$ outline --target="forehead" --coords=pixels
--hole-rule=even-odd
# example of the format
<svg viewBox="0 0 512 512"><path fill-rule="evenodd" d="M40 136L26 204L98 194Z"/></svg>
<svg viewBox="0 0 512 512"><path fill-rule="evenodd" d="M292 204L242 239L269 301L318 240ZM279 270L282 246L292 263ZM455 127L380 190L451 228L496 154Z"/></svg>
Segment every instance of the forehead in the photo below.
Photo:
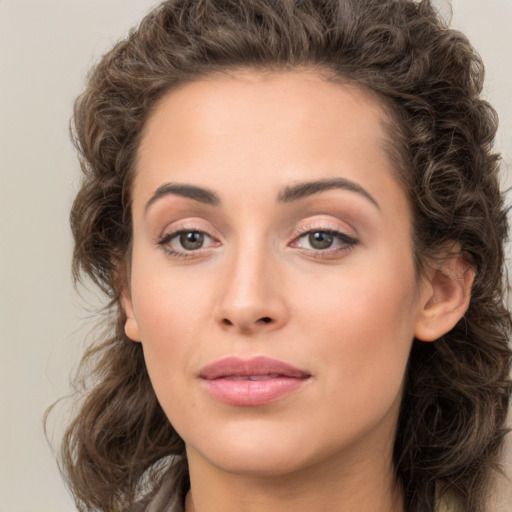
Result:
<svg viewBox="0 0 512 512"><path fill-rule="evenodd" d="M384 141L386 121L389 116L376 94L353 83L328 80L327 75L299 69L278 72L244 69L219 73L182 85L166 94L156 106L145 127L139 154L144 155L147 140L152 139L155 143L159 133L163 136L177 135L176 130L182 135L200 135L200 131L214 131L241 128L240 136L252 129L251 135L260 137L266 133L272 136L272 128L286 123L301 128L314 125L318 128L322 125L318 135L335 137L341 127L339 121L343 121L345 125L351 124L355 128L361 128ZM265 128L265 132L255 132L259 128ZM337 117L341 112L343 119Z"/></svg>
<svg viewBox="0 0 512 512"><path fill-rule="evenodd" d="M341 176L359 182L370 182L370 188L380 188L394 176L394 169L385 149L389 139L385 128L387 113L375 96L352 84L340 84L306 70L271 72L246 70L216 75L186 84L168 93L157 105L145 128L139 149L134 193L140 188L146 197L166 180L206 185L216 189L220 186L240 184L240 190L250 189L255 192L263 186L275 192L292 182L329 178Z"/></svg>

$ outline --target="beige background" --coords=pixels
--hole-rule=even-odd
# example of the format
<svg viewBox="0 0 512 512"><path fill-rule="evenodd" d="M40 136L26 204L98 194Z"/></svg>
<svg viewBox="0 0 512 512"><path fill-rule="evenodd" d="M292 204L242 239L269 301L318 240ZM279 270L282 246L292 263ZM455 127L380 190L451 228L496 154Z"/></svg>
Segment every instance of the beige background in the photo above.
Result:
<svg viewBox="0 0 512 512"><path fill-rule="evenodd" d="M67 127L73 99L80 91L86 71L92 62L156 2L149 0L0 0L0 324L1 328L0 377L0 512L67 512L75 509L64 488L42 431L42 415L45 407L68 391L68 376L78 359L90 319L72 288L69 269L71 242L67 219L70 205L77 187L78 167L68 137ZM512 0L453 0L454 25L464 30L482 55L488 71L486 95L497 108L501 118L498 146L504 154L505 168L512 169ZM498 508L503 512L512 512L512 486L508 483L508 504Z"/></svg>

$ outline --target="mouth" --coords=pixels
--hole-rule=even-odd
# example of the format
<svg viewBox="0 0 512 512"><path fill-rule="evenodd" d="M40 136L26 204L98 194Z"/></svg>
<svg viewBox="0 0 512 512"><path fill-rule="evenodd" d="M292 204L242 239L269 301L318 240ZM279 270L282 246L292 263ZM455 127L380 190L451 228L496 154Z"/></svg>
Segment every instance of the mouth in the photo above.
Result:
<svg viewBox="0 0 512 512"><path fill-rule="evenodd" d="M253 407L267 404L279 400L301 388L311 379L312 375L308 372L281 361L264 357L258 357L247 360L230 357L215 362L203 368L198 375L209 394L213 397L221 401L232 405Z"/></svg>

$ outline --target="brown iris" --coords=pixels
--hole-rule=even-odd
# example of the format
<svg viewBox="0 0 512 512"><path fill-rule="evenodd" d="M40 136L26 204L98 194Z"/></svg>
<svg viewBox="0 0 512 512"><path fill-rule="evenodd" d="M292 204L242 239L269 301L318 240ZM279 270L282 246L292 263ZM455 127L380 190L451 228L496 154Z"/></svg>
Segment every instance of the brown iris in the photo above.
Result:
<svg viewBox="0 0 512 512"><path fill-rule="evenodd" d="M330 247L333 243L334 235L330 233L323 231L316 231L318 232L313 232L309 234L309 242L311 246L315 249L325 249Z"/></svg>
<svg viewBox="0 0 512 512"><path fill-rule="evenodd" d="M203 246L204 240L204 234L200 232L196 231L188 231L186 232L182 232L179 237L179 240L182 247L187 250L195 250L199 249Z"/></svg>

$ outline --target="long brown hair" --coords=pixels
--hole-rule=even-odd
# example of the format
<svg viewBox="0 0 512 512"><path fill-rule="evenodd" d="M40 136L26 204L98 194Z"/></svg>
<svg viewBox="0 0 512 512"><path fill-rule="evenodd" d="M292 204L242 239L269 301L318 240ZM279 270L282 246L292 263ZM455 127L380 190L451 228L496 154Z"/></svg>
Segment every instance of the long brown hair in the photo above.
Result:
<svg viewBox="0 0 512 512"><path fill-rule="evenodd" d="M163 471L171 467L175 500L180 501L188 485L184 445L159 406L148 377L140 344L133 343L123 334L124 316L119 300L123 272L129 260L131 237L130 193L137 151L144 125L161 97L176 86L215 72L238 67L273 69L307 66L332 79L354 83L374 93L389 112L390 152L395 160L398 176L410 197L413 213L413 239L418 268L447 244L459 247L476 271L469 310L455 328L434 343L413 342L394 450L395 476L404 493L406 512L434 512L436 495L446 491L456 496L466 512L482 512L486 485L505 433L504 426L511 390L509 375L511 352L507 341L512 323L504 301L505 286L503 245L507 235L507 219L498 182L499 156L491 150L497 124L496 112L480 97L484 66L464 35L447 27L439 18L429 1L391 0L169 0L156 7L127 38L116 45L92 70L85 90L75 103L74 137L84 176L70 216L75 243L73 269L76 279L87 274L110 298L105 327L82 359L82 376L89 383L78 411L63 440L61 462L80 511L119 512L147 491L151 493Z"/></svg>

